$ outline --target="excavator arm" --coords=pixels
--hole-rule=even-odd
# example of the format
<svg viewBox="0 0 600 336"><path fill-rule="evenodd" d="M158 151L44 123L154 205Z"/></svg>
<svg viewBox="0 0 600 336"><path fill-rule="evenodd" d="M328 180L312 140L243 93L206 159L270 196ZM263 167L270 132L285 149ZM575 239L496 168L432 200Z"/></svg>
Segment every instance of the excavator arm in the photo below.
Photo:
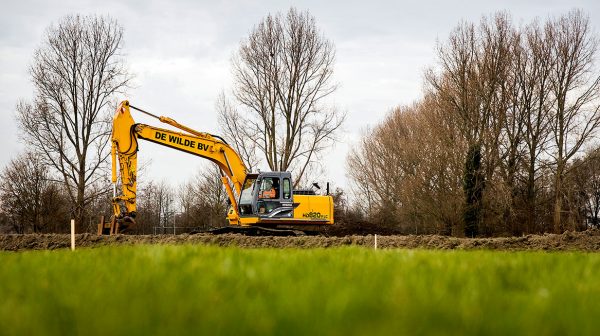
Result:
<svg viewBox="0 0 600 336"><path fill-rule="evenodd" d="M206 133L197 131L176 122L168 117L157 116L130 105L128 101L123 101L119 105L113 118L112 145L111 151L112 157L112 181L114 186L113 205L114 219L132 221L136 214L137 168L138 139L142 139L210 160L219 166L222 175L221 179L227 192L233 209L228 217L233 224L239 219L237 201L234 191L239 195L248 172L243 162L237 153L222 138ZM183 131L181 132L135 123L129 109L135 109ZM117 171L120 172L121 194L117 196L117 184L118 180Z"/></svg>

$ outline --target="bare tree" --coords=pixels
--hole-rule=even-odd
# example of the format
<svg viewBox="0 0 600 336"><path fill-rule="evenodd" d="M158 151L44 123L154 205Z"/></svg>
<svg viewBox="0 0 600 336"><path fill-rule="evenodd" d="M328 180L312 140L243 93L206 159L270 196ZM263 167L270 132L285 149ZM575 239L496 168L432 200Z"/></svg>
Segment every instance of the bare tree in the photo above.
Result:
<svg viewBox="0 0 600 336"><path fill-rule="evenodd" d="M224 133L224 137L240 156L242 160L250 171L254 171L258 167L260 160L257 155L257 148L253 141L248 141L251 137L250 130L245 123L245 119L237 109L236 110L227 99L224 93L221 93L217 101L216 106L218 113L218 120L220 128Z"/></svg>
<svg viewBox="0 0 600 336"><path fill-rule="evenodd" d="M326 104L326 98L335 91L336 86L332 81L335 53L333 44L322 35L309 12L299 12L293 8L284 15L269 15L253 29L247 39L242 42L239 50L232 60L233 72L235 84L234 95L241 108L239 112L226 114L221 119L225 124L224 130L233 135L240 136L244 147L253 146L266 162L271 170L294 170L297 185L310 167L318 163L319 156L333 143L336 133L344 119L344 115Z"/></svg>
<svg viewBox="0 0 600 336"><path fill-rule="evenodd" d="M518 121L524 145L524 152L519 156L525 170L524 179L525 232L538 231L537 224L538 191L540 187L541 170L545 165L544 154L548 147L548 142L550 134L550 111L554 101L551 91L551 74L554 64L551 54L551 43L548 36L538 22L535 21L526 27L520 35L519 44L515 51L515 59L513 71L515 83L514 87L513 104Z"/></svg>
<svg viewBox="0 0 600 336"><path fill-rule="evenodd" d="M166 228L174 226L174 222L176 211L176 206L175 201L176 195L172 187L164 181L157 183L149 183L140 187L138 195L138 216L136 216L136 227L133 229L140 233L152 233L156 228L160 228L163 233L167 233Z"/></svg>
<svg viewBox="0 0 600 336"><path fill-rule="evenodd" d="M132 229L135 233L142 234L150 234L154 233L154 229L160 225L160 217L158 208L156 205L156 184L152 182L142 183L138 184L137 199L137 209L136 224Z"/></svg>
<svg viewBox="0 0 600 336"><path fill-rule="evenodd" d="M588 142L600 124L600 80L595 63L598 49L598 39L592 35L588 17L580 11L576 10L546 24L546 31L550 36L552 44L551 51L554 58L554 65L551 75L551 88L555 101L552 107L552 120L551 125L554 149L552 154L556 163L556 168L554 188L554 211L553 222L555 231L560 232L564 229L562 222L564 189L563 184L568 161L581 151L582 147Z"/></svg>
<svg viewBox="0 0 600 336"><path fill-rule="evenodd" d="M186 181L180 185L177 189L175 193L176 199L180 213L177 217L178 226L183 227L198 227L197 223L199 219L199 215L196 210L195 198L194 191L194 185L191 181Z"/></svg>
<svg viewBox="0 0 600 336"><path fill-rule="evenodd" d="M175 198L175 193L172 187L162 180L157 186L155 190L155 198L154 198L156 209L156 213L158 216L158 224L164 231L166 227L172 226L176 225L173 220L175 215L176 209L176 205L174 204Z"/></svg>
<svg viewBox="0 0 600 336"><path fill-rule="evenodd" d="M18 233L32 232L36 233L46 231L55 227L57 223L67 223L68 217L63 211L63 196L58 185L50 180L48 169L42 162L38 156L32 153L25 153L14 159L8 164L0 175L3 181L0 187L0 198L3 212L12 226L13 230Z"/></svg>
<svg viewBox="0 0 600 336"><path fill-rule="evenodd" d="M206 226L211 227L220 227L225 225L225 219L227 214L228 204L228 197L220 177L221 176L219 168L213 165L211 168L199 171L193 180L194 189L194 194L197 208L204 221Z"/></svg>
<svg viewBox="0 0 600 336"><path fill-rule="evenodd" d="M566 217L569 221L569 225L575 228L579 227L584 228L594 227L596 228L600 227L600 149L596 148L588 153L584 157L576 159L570 165L563 184L564 192L567 195L565 205L569 213Z"/></svg>
<svg viewBox="0 0 600 336"><path fill-rule="evenodd" d="M510 74L514 41L514 31L508 13L496 13L491 19L483 18L479 26L469 23L462 23L452 32L447 42L438 45L439 71L428 71L426 76L431 92L439 97L440 108L454 116L457 120L461 134L469 145L465 159L481 158L481 164L465 163L465 229L468 236L476 235L478 227L483 219L483 204L486 182L493 179L501 159L500 146L501 136L503 132L510 103L510 89L506 87ZM478 171L468 171L474 168Z"/></svg>
<svg viewBox="0 0 600 336"><path fill-rule="evenodd" d="M12 224L11 224L7 215L4 211L0 211L0 234L3 234L13 232ZM0 209L2 208L2 204L0 202Z"/></svg>
<svg viewBox="0 0 600 336"><path fill-rule="evenodd" d="M178 203L180 211L178 218L179 225L183 227L208 229L211 228L224 226L228 207L228 197L221 180L221 173L219 169L215 164L208 167L204 167L190 180L184 183L179 189L177 193Z"/></svg>
<svg viewBox="0 0 600 336"><path fill-rule="evenodd" d="M80 231L86 207L95 197L106 192L107 188L99 187L92 192L89 186L104 184L106 178L101 172L108 158L108 139L110 132L108 120L112 97L126 87L130 78L125 70L120 52L123 34L122 28L113 19L99 16L77 16L64 17L59 24L48 29L43 44L36 50L30 71L35 89L35 101L31 103L22 102L17 107L17 116L25 140L59 175L67 190L72 206L72 212L77 224L77 230Z"/></svg>
<svg viewBox="0 0 600 336"><path fill-rule="evenodd" d="M457 229L460 223L461 193L461 180L466 142L460 137L455 120L437 106L433 96L428 96L423 100L413 105L394 109L382 123L364 136L360 144L350 152L347 159L348 173L352 178L352 185L357 203L363 213L373 222L400 230L406 233L429 233L450 234Z"/></svg>

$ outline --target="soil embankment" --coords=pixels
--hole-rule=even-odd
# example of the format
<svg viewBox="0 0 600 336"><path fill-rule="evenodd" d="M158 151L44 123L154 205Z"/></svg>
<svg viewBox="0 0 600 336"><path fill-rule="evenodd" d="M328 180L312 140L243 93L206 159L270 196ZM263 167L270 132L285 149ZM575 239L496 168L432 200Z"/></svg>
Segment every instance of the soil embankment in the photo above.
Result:
<svg viewBox="0 0 600 336"><path fill-rule="evenodd" d="M291 237L255 236L247 236L236 234L228 234L216 235L205 233L201 234L163 235L128 235L100 236L89 234L81 234L76 236L76 247L96 247L109 245L136 244L207 244L221 246L235 246L253 248L304 248L331 247L348 245L367 246L372 247L374 243L374 235L353 235L342 237L310 236ZM378 248L463 249L522 250L561 250L600 251L600 230L589 230L582 232L566 232L562 234L529 235L521 237L491 238L461 238L433 235L400 235L378 236ZM0 236L0 250L13 251L68 248L70 244L70 236L66 234L29 234L23 235L9 234Z"/></svg>

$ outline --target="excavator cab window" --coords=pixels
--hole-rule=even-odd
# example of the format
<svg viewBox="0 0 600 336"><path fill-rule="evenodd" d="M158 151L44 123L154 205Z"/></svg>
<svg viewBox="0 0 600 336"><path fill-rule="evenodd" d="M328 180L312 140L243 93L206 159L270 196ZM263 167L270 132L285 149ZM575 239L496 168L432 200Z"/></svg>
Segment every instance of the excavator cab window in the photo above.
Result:
<svg viewBox="0 0 600 336"><path fill-rule="evenodd" d="M280 194L280 179L277 177L264 177L261 181L259 190L257 206L259 215L263 215L271 213L272 211L280 206L280 200L279 202Z"/></svg>
<svg viewBox="0 0 600 336"><path fill-rule="evenodd" d="M239 208L241 215L250 215L253 213L252 208L254 189L256 185L256 178L247 178L243 185L242 191L240 195Z"/></svg>
<svg viewBox="0 0 600 336"><path fill-rule="evenodd" d="M289 178L284 178L283 181L283 198L286 199L286 200L291 198L291 183Z"/></svg>
<svg viewBox="0 0 600 336"><path fill-rule="evenodd" d="M258 198L261 199L279 199L279 178L273 177L266 177L262 179L261 184L260 190Z"/></svg>

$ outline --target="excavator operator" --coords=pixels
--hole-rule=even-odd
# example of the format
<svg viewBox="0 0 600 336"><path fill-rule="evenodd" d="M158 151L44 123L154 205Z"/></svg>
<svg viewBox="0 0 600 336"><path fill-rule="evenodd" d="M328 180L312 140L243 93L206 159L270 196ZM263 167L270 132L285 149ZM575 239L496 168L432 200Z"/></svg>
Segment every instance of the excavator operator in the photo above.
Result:
<svg viewBox="0 0 600 336"><path fill-rule="evenodd" d="M266 178L265 178L263 183L262 190L259 195L259 198L264 199L272 199L277 198L278 194L279 185L278 184L278 179Z"/></svg>

